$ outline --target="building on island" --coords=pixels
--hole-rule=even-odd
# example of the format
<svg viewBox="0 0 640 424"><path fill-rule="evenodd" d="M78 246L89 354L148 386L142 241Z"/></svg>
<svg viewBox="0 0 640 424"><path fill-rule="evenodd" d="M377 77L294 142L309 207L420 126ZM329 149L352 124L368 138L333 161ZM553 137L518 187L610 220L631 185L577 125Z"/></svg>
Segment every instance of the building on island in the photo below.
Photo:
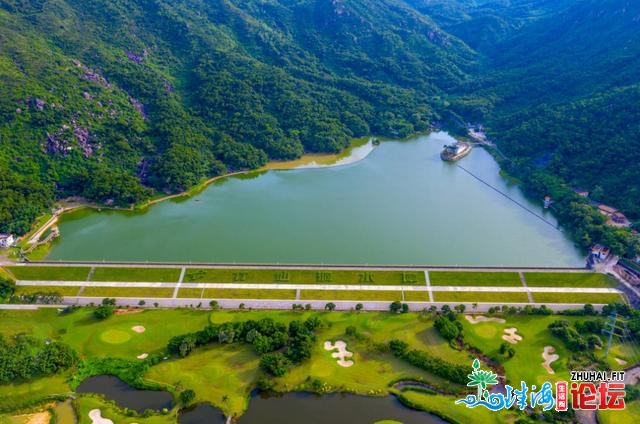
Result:
<svg viewBox="0 0 640 424"><path fill-rule="evenodd" d="M604 215L608 218L606 224L612 226L622 227L626 227L630 226L630 222L624 214L615 208L604 204L598 204L598 210Z"/></svg>
<svg viewBox="0 0 640 424"><path fill-rule="evenodd" d="M589 191L583 189L577 188L573 190L578 196L585 197L589 197Z"/></svg>
<svg viewBox="0 0 640 424"><path fill-rule="evenodd" d="M15 242L14 236L11 234L0 234L0 248L8 248L12 246Z"/></svg>
<svg viewBox="0 0 640 424"><path fill-rule="evenodd" d="M606 259L609 255L611 250L607 247L600 244L595 244L591 249L591 256L598 260L602 260Z"/></svg>

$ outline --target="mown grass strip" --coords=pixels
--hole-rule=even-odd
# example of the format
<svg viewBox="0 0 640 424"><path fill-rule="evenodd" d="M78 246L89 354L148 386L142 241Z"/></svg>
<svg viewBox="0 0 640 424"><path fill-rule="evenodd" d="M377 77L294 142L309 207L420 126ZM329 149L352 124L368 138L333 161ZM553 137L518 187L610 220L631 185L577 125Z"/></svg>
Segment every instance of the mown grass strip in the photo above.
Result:
<svg viewBox="0 0 640 424"><path fill-rule="evenodd" d="M604 288L615 287L617 283L614 278L603 274L590 272L561 273L543 272L528 272L524 274L527 285L531 287L575 287Z"/></svg>
<svg viewBox="0 0 640 424"><path fill-rule="evenodd" d="M402 292L389 290L382 291L376 290L301 290L301 300L342 300L365 301L397 301L402 300Z"/></svg>
<svg viewBox="0 0 640 424"><path fill-rule="evenodd" d="M56 293L62 296L76 296L82 286L16 286L15 295L23 295L39 293Z"/></svg>
<svg viewBox="0 0 640 424"><path fill-rule="evenodd" d="M126 282L178 282L181 271L181 268L128 268L106 267L96 268L92 277L91 281L103 281Z"/></svg>
<svg viewBox="0 0 640 424"><path fill-rule="evenodd" d="M170 288L138 287L85 287L82 296L89 297L144 297L167 298L171 298L173 294L174 289Z"/></svg>
<svg viewBox="0 0 640 424"><path fill-rule="evenodd" d="M506 292L502 291L498 292L451 292L447 291L440 292L434 291L433 293L434 301L439 302L490 302L499 304L504 303L527 303L528 299L527 294L523 292Z"/></svg>
<svg viewBox="0 0 640 424"><path fill-rule="evenodd" d="M190 268L186 272L183 282L228 283L297 284L355 284L378 285L425 285L424 272L412 271L362 271L340 270L299 270L277 269L224 269Z"/></svg>
<svg viewBox="0 0 640 424"><path fill-rule="evenodd" d="M182 288L180 289L179 289L177 297L180 298L201 298L201 297L203 293L203 289L197 288Z"/></svg>
<svg viewBox="0 0 640 424"><path fill-rule="evenodd" d="M277 299L290 300L296 298L296 290L274 289L205 289L203 296L206 299Z"/></svg>
<svg viewBox="0 0 640 424"><path fill-rule="evenodd" d="M533 298L535 303L571 303L584 304L588 303L593 304L606 304L618 302L619 303L627 303L619 294L609 293L583 293L575 292L573 293L532 293Z"/></svg>
<svg viewBox="0 0 640 424"><path fill-rule="evenodd" d="M51 266L13 266L5 268L8 270L19 280L40 280L63 281L86 281L90 268L88 267Z"/></svg>
<svg viewBox="0 0 640 424"><path fill-rule="evenodd" d="M518 273L514 272L486 272L464 271L429 271L430 283L433 286L502 286L513 287L522 286Z"/></svg>
<svg viewBox="0 0 640 424"><path fill-rule="evenodd" d="M428 302L429 300L429 296L427 291L404 291L404 300L407 301Z"/></svg>

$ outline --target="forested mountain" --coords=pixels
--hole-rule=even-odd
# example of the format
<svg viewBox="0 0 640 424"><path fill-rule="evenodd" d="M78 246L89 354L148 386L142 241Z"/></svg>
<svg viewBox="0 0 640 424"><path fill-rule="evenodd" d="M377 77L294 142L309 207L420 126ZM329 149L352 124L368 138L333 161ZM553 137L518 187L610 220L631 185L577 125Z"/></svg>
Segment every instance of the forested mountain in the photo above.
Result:
<svg viewBox="0 0 640 424"><path fill-rule="evenodd" d="M437 124L455 130L465 122L483 122L510 160L505 165L536 195L560 186L582 186L636 218L640 216L639 117L640 93L640 3L629 0L84 0L0 0L0 231L22 233L55 199L75 194L94 201L124 206L141 201L158 192L177 192L228 170L258 167L269 159L291 159L305 152L338 151L353 137L369 134L405 136Z"/></svg>
<svg viewBox="0 0 640 424"><path fill-rule="evenodd" d="M439 29L430 19L395 0L303 1L173 0L0 0L0 192L0 231L25 232L32 220L56 197L76 195L107 204L126 205L143 200L155 190L175 192L229 169L254 168L268 160L299 157L305 151L339 151L353 137L373 133L402 137L428 128L443 108L439 97L465 82L471 74L477 55L462 42Z"/></svg>

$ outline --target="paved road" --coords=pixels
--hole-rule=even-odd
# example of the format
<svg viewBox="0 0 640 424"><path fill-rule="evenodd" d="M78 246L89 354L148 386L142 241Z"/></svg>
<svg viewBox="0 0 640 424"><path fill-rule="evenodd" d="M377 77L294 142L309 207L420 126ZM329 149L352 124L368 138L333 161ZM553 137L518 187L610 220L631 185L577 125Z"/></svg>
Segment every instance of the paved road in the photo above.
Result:
<svg viewBox="0 0 640 424"><path fill-rule="evenodd" d="M266 300L242 299L216 299L222 309L238 309L240 304L244 303L246 309L258 309L291 310L294 304L311 304L312 310L324 310L327 301ZM137 306L139 301L143 299L146 303L145 308L155 308L154 303L158 303L158 307L197 307L199 303L203 309L208 308L210 299L158 298L115 298L118 306ZM468 312L485 312L491 307L499 307L505 304L518 307L542 305L543 304L515 303L484 303L478 302L477 308L473 310L473 303L469 302L407 302L411 311L421 311L429 306L434 305L440 308L444 305L453 305L464 304ZM332 301L336 306L336 310L353 310L358 303L362 303L365 311L388 311L391 302L387 301ZM99 304L104 297L80 297L68 296L64 298L64 305L80 305ZM562 311L568 309L580 309L585 305L581 304L564 303L547 305L553 311ZM24 306L29 310L31 305L0 305L0 309L4 306ZM600 310L601 306L594 305L596 310Z"/></svg>

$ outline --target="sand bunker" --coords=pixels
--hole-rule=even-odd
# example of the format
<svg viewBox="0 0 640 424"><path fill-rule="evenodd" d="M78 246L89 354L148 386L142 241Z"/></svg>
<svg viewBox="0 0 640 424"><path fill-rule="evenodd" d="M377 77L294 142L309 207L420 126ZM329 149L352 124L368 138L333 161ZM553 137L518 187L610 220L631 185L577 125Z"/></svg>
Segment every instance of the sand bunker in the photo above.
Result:
<svg viewBox="0 0 640 424"><path fill-rule="evenodd" d="M137 356L137 359L146 359L148 357L148 353L144 353L142 354Z"/></svg>
<svg viewBox="0 0 640 424"><path fill-rule="evenodd" d="M465 315L465 319L472 324L477 324L481 322L494 322L503 323L507 322L504 319L491 317L491 318L481 315L476 316L474 317L471 315Z"/></svg>
<svg viewBox="0 0 640 424"><path fill-rule="evenodd" d="M139 326L136 326L132 327L132 330L137 333L142 333L146 331L146 328L143 326L137 325Z"/></svg>
<svg viewBox="0 0 640 424"><path fill-rule="evenodd" d="M353 353L346 350L346 344L343 340L338 340L334 345L329 341L325 341L324 346L325 350L329 351L337 349L339 351L332 353L332 357L338 359L337 362L339 366L346 367L350 367L354 365L354 362L350 360L345 359L353 356Z"/></svg>
<svg viewBox="0 0 640 424"><path fill-rule="evenodd" d="M92 421L92 424L113 424L115 423L111 420L106 418L101 417L101 410L99 409L94 409L90 411L89 412L89 417Z"/></svg>
<svg viewBox="0 0 640 424"><path fill-rule="evenodd" d="M512 344L516 344L518 342L522 340L522 336L521 336L515 333L519 330L516 329L518 328L513 327L511 328L507 328L503 330L506 334L502 336L502 339Z"/></svg>
<svg viewBox="0 0 640 424"><path fill-rule="evenodd" d="M133 314L140 313L144 311L143 309L127 309L119 308L114 311L115 315L120 315Z"/></svg>
<svg viewBox="0 0 640 424"><path fill-rule="evenodd" d="M559 359L559 355L558 354L554 354L555 350L552 346L545 346L543 350L542 356L545 361L542 365L546 370L549 374L554 374L554 370L552 369L550 365L555 361Z"/></svg>
<svg viewBox="0 0 640 424"><path fill-rule="evenodd" d="M627 365L627 361L624 360L616 357L615 360L619 365L623 366Z"/></svg>

